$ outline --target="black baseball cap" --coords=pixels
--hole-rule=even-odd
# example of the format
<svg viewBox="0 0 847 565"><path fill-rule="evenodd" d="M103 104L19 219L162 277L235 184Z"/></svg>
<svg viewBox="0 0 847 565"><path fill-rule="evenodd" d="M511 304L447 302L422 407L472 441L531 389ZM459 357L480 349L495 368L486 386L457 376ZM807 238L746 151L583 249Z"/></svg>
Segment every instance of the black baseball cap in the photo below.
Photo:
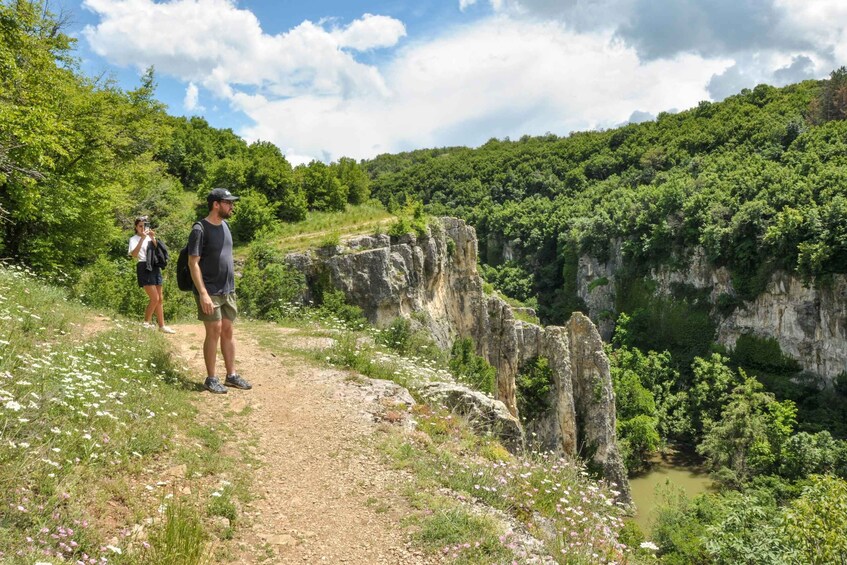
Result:
<svg viewBox="0 0 847 565"><path fill-rule="evenodd" d="M229 190L222 188L215 188L210 191L207 197L207 202L211 203L217 201L235 201L239 199L239 197L233 195Z"/></svg>

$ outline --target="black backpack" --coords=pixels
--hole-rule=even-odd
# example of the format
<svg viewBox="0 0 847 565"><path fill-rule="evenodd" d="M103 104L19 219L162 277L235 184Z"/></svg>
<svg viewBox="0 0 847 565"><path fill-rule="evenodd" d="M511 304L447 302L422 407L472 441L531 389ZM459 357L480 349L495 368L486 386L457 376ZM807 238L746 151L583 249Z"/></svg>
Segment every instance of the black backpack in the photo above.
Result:
<svg viewBox="0 0 847 565"><path fill-rule="evenodd" d="M195 287L188 264L188 244L180 250L177 261L176 268L176 279L179 290L184 291L194 291ZM201 222L195 222L195 225L199 224L203 230L203 247L205 247L206 233L205 225Z"/></svg>

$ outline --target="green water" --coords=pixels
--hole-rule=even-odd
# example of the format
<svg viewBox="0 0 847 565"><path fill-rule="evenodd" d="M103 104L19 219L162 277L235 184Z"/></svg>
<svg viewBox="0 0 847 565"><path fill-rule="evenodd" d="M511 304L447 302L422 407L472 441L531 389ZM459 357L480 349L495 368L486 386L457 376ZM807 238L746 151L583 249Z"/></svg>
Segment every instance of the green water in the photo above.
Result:
<svg viewBox="0 0 847 565"><path fill-rule="evenodd" d="M660 498L657 493L657 487L669 483L684 490L687 495L691 498L709 489L713 484L707 473L694 462L677 454L663 457L657 457L652 460L652 468L647 472L630 478L630 484L633 501L638 509L634 519L646 536L649 536L654 516L652 511Z"/></svg>

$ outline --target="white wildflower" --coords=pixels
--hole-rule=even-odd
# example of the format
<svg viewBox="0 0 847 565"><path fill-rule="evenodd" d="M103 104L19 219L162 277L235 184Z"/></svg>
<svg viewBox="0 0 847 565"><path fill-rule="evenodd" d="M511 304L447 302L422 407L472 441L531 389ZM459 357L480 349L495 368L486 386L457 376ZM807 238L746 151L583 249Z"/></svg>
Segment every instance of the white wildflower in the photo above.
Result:
<svg viewBox="0 0 847 565"><path fill-rule="evenodd" d="M10 400L6 402L5 407L7 410L15 411L19 411L23 408L22 405L17 402L13 400Z"/></svg>

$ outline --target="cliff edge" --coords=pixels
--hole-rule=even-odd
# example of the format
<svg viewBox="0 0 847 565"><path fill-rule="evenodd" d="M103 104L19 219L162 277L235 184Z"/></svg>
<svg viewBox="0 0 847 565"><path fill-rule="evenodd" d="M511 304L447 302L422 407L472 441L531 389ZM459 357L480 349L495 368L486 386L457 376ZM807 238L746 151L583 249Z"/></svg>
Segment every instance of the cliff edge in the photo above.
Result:
<svg viewBox="0 0 847 565"><path fill-rule="evenodd" d="M327 284L344 292L348 300L361 308L371 323L383 327L397 317L415 317L427 326L439 346L448 350L457 338L472 337L478 353L497 369L497 398L514 418L518 418L515 378L524 362L540 356L546 357L553 374L555 392L551 395L548 415L534 425L542 447L570 456L581 455L600 469L608 480L617 484L623 500L629 500L629 488L615 436L615 403L608 362L598 330L586 316L576 312L564 327L545 327L516 319L512 307L498 297L485 295L477 267L477 240L475 230L459 218L438 218L421 237L410 234L395 238L385 235L359 236L336 246L286 256L286 261L304 273L312 289Z"/></svg>

